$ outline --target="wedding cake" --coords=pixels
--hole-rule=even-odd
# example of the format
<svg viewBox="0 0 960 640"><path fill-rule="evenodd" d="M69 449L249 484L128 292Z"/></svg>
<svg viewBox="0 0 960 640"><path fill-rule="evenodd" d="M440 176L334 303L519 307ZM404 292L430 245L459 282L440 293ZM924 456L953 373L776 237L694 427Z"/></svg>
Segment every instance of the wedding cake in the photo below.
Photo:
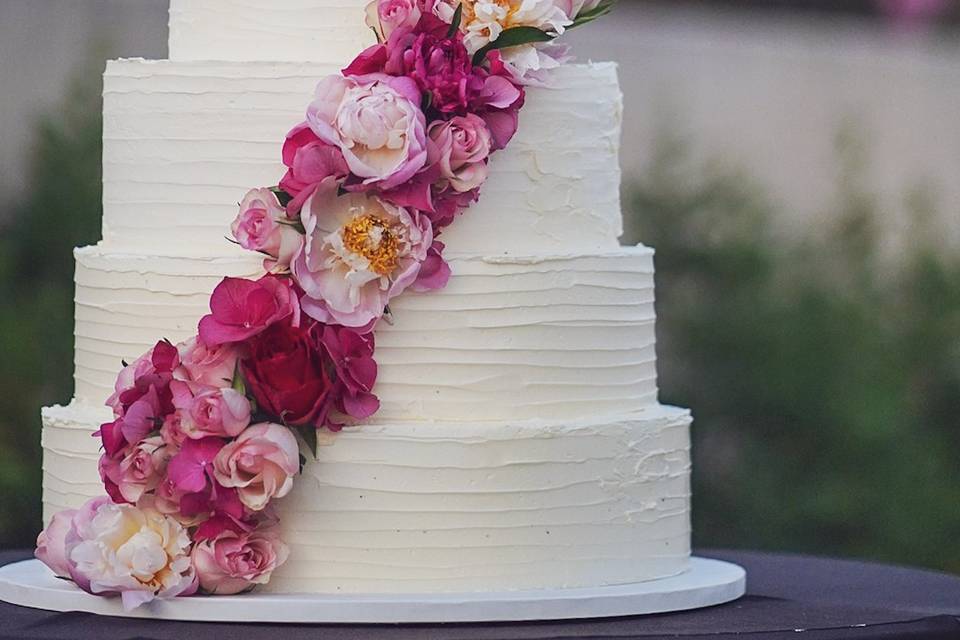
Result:
<svg viewBox="0 0 960 640"><path fill-rule="evenodd" d="M315 458L308 452L292 490L274 503L289 557L262 588L276 592L464 592L613 585L674 576L687 570L690 554L689 411L658 404L656 383L653 250L622 246L618 156L622 102L614 63L561 64L541 86L528 86L515 137L491 159L481 198L440 235L451 274L445 289L405 294L390 301L388 318L376 323L378 413L337 433L321 429ZM103 241L76 251L75 397L69 405L43 409L43 518L80 505L104 491L98 467L102 441L91 436L114 416L107 406L122 361L131 362L162 337L176 342L194 335L216 285L226 276L255 278L263 273L262 259L224 239L247 187L274 183L284 170L277 143L303 118L318 79L338 72L376 36L364 22L364 0L170 0L169 60L120 59L106 64L103 99Z"/></svg>

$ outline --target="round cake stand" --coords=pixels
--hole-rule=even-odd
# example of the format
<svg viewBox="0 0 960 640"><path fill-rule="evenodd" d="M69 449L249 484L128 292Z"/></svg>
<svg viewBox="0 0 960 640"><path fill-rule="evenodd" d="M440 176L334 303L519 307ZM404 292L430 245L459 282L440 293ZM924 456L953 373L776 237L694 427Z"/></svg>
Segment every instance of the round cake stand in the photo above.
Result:
<svg viewBox="0 0 960 640"><path fill-rule="evenodd" d="M154 602L126 612L118 599L89 595L67 581L59 579L37 559L3 566L0 570L0 600L27 607L58 611L77 611L113 616L193 621L293 623L433 623L578 619L646 614L693 609L719 604L739 598L745 592L745 571L737 565L716 560L693 557L688 571L678 576L639 583L593 588L438 594L263 594L255 592L236 596L178 598Z"/></svg>

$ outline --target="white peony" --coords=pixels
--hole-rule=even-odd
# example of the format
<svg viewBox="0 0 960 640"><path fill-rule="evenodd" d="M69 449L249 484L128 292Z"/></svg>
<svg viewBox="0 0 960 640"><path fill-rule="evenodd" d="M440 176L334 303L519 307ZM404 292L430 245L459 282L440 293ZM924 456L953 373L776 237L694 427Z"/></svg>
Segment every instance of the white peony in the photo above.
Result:
<svg viewBox="0 0 960 640"><path fill-rule="evenodd" d="M190 541L187 531L174 519L149 508L141 508L126 504L115 504L103 498L90 502L78 511L66 543L66 550L71 566L71 576L81 588L95 594L120 594L125 608L129 610L157 598L167 598L189 594L196 590L196 578L190 560Z"/></svg>

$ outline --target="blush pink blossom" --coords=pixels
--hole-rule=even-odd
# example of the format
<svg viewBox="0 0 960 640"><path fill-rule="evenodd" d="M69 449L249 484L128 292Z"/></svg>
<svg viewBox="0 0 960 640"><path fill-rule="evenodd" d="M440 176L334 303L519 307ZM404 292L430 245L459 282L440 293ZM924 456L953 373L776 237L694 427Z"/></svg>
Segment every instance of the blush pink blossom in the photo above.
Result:
<svg viewBox="0 0 960 640"><path fill-rule="evenodd" d="M415 83L408 78L374 74L360 77L329 76L318 84L313 101L307 110L307 123L320 140L336 147L341 151L349 169L362 185L386 190L406 182L423 166L426 160L425 120L420 108L420 93Z"/></svg>
<svg viewBox="0 0 960 640"><path fill-rule="evenodd" d="M282 159L287 171L278 185L293 199L287 204L287 214L292 216L299 212L303 204L321 182L328 178L342 179L350 172L340 148L321 141L305 122L296 126L287 134L282 150Z"/></svg>
<svg viewBox="0 0 960 640"><path fill-rule="evenodd" d="M292 317L295 325L299 324L300 305L288 279L267 275L255 281L238 278L224 278L211 295L210 302L211 314L203 317L199 324L199 337L206 345L214 347L227 343L241 342L261 332L274 323Z"/></svg>
<svg viewBox="0 0 960 640"><path fill-rule="evenodd" d="M271 499L282 497L289 492L293 484L293 477L299 470L299 450L295 437L287 427L271 423L260 423L247 428L237 439L226 444L217 455L213 463L215 477L222 486L236 488L242 503L253 511L262 511Z"/></svg>
<svg viewBox="0 0 960 640"><path fill-rule="evenodd" d="M231 225L232 234L241 247L267 255L264 268L270 270L287 268L293 256L298 252L303 240L302 235L295 229L276 196L270 189L253 189L246 194L240 204L238 215Z"/></svg>
<svg viewBox="0 0 960 640"><path fill-rule="evenodd" d="M422 15L420 4L417 0L374 0L366 6L366 24L377 33L381 41L388 39L393 32L399 29L411 29L416 26Z"/></svg>
<svg viewBox="0 0 960 640"><path fill-rule="evenodd" d="M136 443L121 457L102 455L99 464L100 474L108 493L116 502L136 504L144 494L155 489L159 485L167 463L173 453L160 436L153 436Z"/></svg>
<svg viewBox="0 0 960 640"><path fill-rule="evenodd" d="M231 385L236 369L240 351L236 345L227 343L209 347L198 337L194 337L178 345L181 364L180 369L174 374L177 378L211 386L225 387Z"/></svg>
<svg viewBox="0 0 960 640"><path fill-rule="evenodd" d="M338 195L336 184L327 184L318 189L301 211L301 218L308 235L304 249L292 265L293 275L305 294L301 302L304 312L322 322L369 330L379 318L390 299L402 292L416 280L433 238L430 221L417 212L393 205L379 198L357 193Z"/></svg>
<svg viewBox="0 0 960 640"><path fill-rule="evenodd" d="M114 504L106 497L92 499L76 512L65 541L70 576L79 587L90 593L102 595L120 595L125 609L131 610L156 598L162 599L193 594L197 588L197 580L189 555L191 543L187 532L176 520L153 509Z"/></svg>
<svg viewBox="0 0 960 640"><path fill-rule="evenodd" d="M492 149L491 135L483 119L473 114L457 116L447 121L436 121L428 128L428 134L434 144L430 146L428 161L439 165L441 179L454 190L460 193L468 192L480 187L487 178L487 160Z"/></svg>
<svg viewBox="0 0 960 640"><path fill-rule="evenodd" d="M236 437L249 425L251 413L251 404L244 395L233 388L208 386L197 383L174 380L171 384L173 404L180 416L179 429L187 438L198 439L210 436L223 437Z"/></svg>
<svg viewBox="0 0 960 640"><path fill-rule="evenodd" d="M65 544L67 535L72 527L72 521L78 510L70 509L58 512L53 516L49 524L38 536L35 551L35 557L49 567L59 578L70 578L70 564L66 554Z"/></svg>
<svg viewBox="0 0 960 640"><path fill-rule="evenodd" d="M245 591L259 584L267 584L273 571L285 562L289 554L288 547L283 543L275 530L269 529L248 532L227 529L214 538L200 540L194 545L191 556L199 581L200 588L207 593L215 595L231 595Z"/></svg>

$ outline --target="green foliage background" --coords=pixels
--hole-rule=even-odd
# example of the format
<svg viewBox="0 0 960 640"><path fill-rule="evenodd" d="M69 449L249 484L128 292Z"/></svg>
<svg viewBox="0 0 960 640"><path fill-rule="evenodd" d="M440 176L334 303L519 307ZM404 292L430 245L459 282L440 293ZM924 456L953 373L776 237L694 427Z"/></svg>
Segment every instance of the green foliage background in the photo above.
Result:
<svg viewBox="0 0 960 640"><path fill-rule="evenodd" d="M679 145L668 141L625 201L634 238L657 248L659 334L662 398L695 409L694 528L697 544L791 550L860 556L960 571L960 469L955 456L960 445L960 256L936 245L936 228L920 197L913 202L916 215L907 251L893 260L883 257L875 203L857 184L858 152L849 139L837 146L848 168L838 179L837 206L827 227L802 235L778 235L769 228L774 211L750 179L721 169L690 170ZM39 119L31 173L32 188L0 226L0 440L0 547L30 546L40 525L40 406L69 400L72 390L72 247L98 241L100 216L100 133L99 68L81 72L62 109Z"/></svg>

